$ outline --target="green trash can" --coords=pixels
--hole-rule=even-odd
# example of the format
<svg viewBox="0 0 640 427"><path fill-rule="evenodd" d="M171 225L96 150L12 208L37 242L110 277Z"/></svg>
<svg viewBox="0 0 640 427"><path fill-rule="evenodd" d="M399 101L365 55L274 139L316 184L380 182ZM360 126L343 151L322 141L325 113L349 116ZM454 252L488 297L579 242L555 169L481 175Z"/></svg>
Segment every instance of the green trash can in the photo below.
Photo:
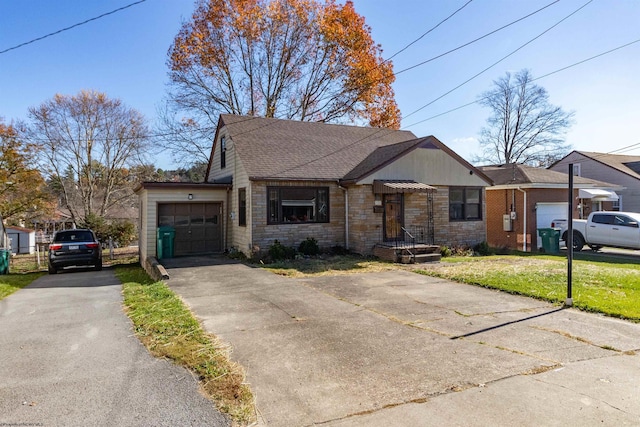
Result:
<svg viewBox="0 0 640 427"><path fill-rule="evenodd" d="M158 259L169 258L174 258L174 249L175 229L172 227L166 226L162 226L157 229L157 255Z"/></svg>
<svg viewBox="0 0 640 427"><path fill-rule="evenodd" d="M0 249L0 275L4 275L9 273L9 267L11 251L10 249Z"/></svg>
<svg viewBox="0 0 640 427"><path fill-rule="evenodd" d="M560 239L560 230L552 228L538 228L538 233L541 238L543 250L546 253L556 254L560 252L560 247L559 243Z"/></svg>

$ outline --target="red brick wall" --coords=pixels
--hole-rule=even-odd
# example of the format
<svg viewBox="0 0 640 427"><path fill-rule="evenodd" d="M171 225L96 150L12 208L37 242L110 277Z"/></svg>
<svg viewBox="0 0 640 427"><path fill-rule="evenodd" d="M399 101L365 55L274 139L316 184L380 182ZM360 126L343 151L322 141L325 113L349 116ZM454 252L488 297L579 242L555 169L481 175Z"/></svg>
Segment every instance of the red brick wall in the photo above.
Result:
<svg viewBox="0 0 640 427"><path fill-rule="evenodd" d="M488 190L486 194L487 206L487 242L494 247L507 247L513 249L522 250L523 244L524 209L523 211L524 194L517 190ZM526 233L527 245L527 251L536 251L537 231L536 204L544 202L567 202L567 189L527 189L527 229ZM512 232L503 231L503 215L509 213L513 204L516 214L516 218L513 222ZM574 198L574 217L578 218L577 205L578 201ZM577 198L578 191L574 190ZM515 193L515 203L513 198Z"/></svg>

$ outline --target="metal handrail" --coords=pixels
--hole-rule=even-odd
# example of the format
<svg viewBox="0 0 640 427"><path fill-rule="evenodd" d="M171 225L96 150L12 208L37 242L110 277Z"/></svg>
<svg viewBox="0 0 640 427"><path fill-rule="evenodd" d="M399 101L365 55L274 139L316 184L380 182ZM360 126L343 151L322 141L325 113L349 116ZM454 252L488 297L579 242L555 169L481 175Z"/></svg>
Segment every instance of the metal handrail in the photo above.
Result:
<svg viewBox="0 0 640 427"><path fill-rule="evenodd" d="M415 242L415 238L405 227L401 227L401 229L403 233L403 237L402 242L405 243L406 241L406 237L409 237L411 246L408 249L404 244L402 248L402 249L407 251L411 257L413 262L415 262L416 257L415 252L415 247L416 249ZM398 241L396 238L396 250L398 247Z"/></svg>

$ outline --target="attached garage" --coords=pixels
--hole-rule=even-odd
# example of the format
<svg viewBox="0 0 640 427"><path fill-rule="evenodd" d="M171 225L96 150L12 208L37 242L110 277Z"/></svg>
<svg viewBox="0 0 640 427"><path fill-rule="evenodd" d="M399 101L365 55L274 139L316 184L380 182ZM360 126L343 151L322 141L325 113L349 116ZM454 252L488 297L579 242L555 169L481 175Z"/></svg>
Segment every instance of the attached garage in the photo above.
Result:
<svg viewBox="0 0 640 427"><path fill-rule="evenodd" d="M554 219L567 219L568 215L568 202L539 202L535 204L536 214L536 228L547 228L551 227L551 224Z"/></svg>
<svg viewBox="0 0 640 427"><path fill-rule="evenodd" d="M223 252L226 248L226 234L225 210L228 205L228 195L231 186L227 184L193 183L172 183L144 182L135 190L140 199L140 231L139 250L141 263L145 262L150 257L157 257L157 231L159 227L172 227L175 231L173 251L173 256L182 256L209 253Z"/></svg>
<svg viewBox="0 0 640 427"><path fill-rule="evenodd" d="M567 219L568 215L568 202L539 202L535 204L536 214L536 229L551 227L552 221L555 219ZM542 247L542 241L538 233L536 233L537 237L536 246L538 248Z"/></svg>
<svg viewBox="0 0 640 427"><path fill-rule="evenodd" d="M173 227L175 231L175 238L174 255L179 256L211 252L219 252L223 251L222 238L222 202L188 202L186 203L159 203L157 208L158 216L157 225Z"/></svg>

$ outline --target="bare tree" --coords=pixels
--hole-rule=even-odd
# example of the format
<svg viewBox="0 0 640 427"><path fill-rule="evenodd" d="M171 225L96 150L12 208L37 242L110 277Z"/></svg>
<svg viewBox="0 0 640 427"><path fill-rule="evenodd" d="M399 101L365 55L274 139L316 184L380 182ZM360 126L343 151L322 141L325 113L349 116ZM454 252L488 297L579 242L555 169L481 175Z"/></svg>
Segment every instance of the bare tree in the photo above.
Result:
<svg viewBox="0 0 640 427"><path fill-rule="evenodd" d="M564 135L572 123L574 112L565 112L562 108L550 104L548 92L542 87L535 84L529 70L524 69L514 75L508 73L494 82L494 88L482 94L479 99L479 103L492 109L492 114L487 120L488 126L481 130L480 144L483 148L482 154L474 159L475 162L481 162L498 164L517 163L545 166L562 157L569 151L570 146L564 144Z"/></svg>
<svg viewBox="0 0 640 427"><path fill-rule="evenodd" d="M129 172L130 168L143 164L144 155L148 147L147 139L148 130L143 116L135 110L127 107L118 99L109 99L106 94L93 91L82 91L75 96L57 95L40 105L29 109L30 124L27 129L27 138L40 146L39 155L40 163L59 192L60 198L64 206L69 209L74 221L81 222L92 216L108 217L113 211L124 205L129 205L133 196L132 183Z"/></svg>
<svg viewBox="0 0 640 427"><path fill-rule="evenodd" d="M342 5L332 0L243 0L199 0L191 20L184 23L169 51L170 80L169 109L164 111L166 137L163 144L179 155L189 152L195 155L207 153L190 161L206 161L211 142L210 133L214 130L220 113L228 113L299 120L334 122L344 120L362 120L375 127L399 128L400 117L391 85L395 79L391 62L382 60L380 46L373 42L370 29L348 0ZM188 147L189 141L176 137L182 130L201 144L197 147Z"/></svg>

